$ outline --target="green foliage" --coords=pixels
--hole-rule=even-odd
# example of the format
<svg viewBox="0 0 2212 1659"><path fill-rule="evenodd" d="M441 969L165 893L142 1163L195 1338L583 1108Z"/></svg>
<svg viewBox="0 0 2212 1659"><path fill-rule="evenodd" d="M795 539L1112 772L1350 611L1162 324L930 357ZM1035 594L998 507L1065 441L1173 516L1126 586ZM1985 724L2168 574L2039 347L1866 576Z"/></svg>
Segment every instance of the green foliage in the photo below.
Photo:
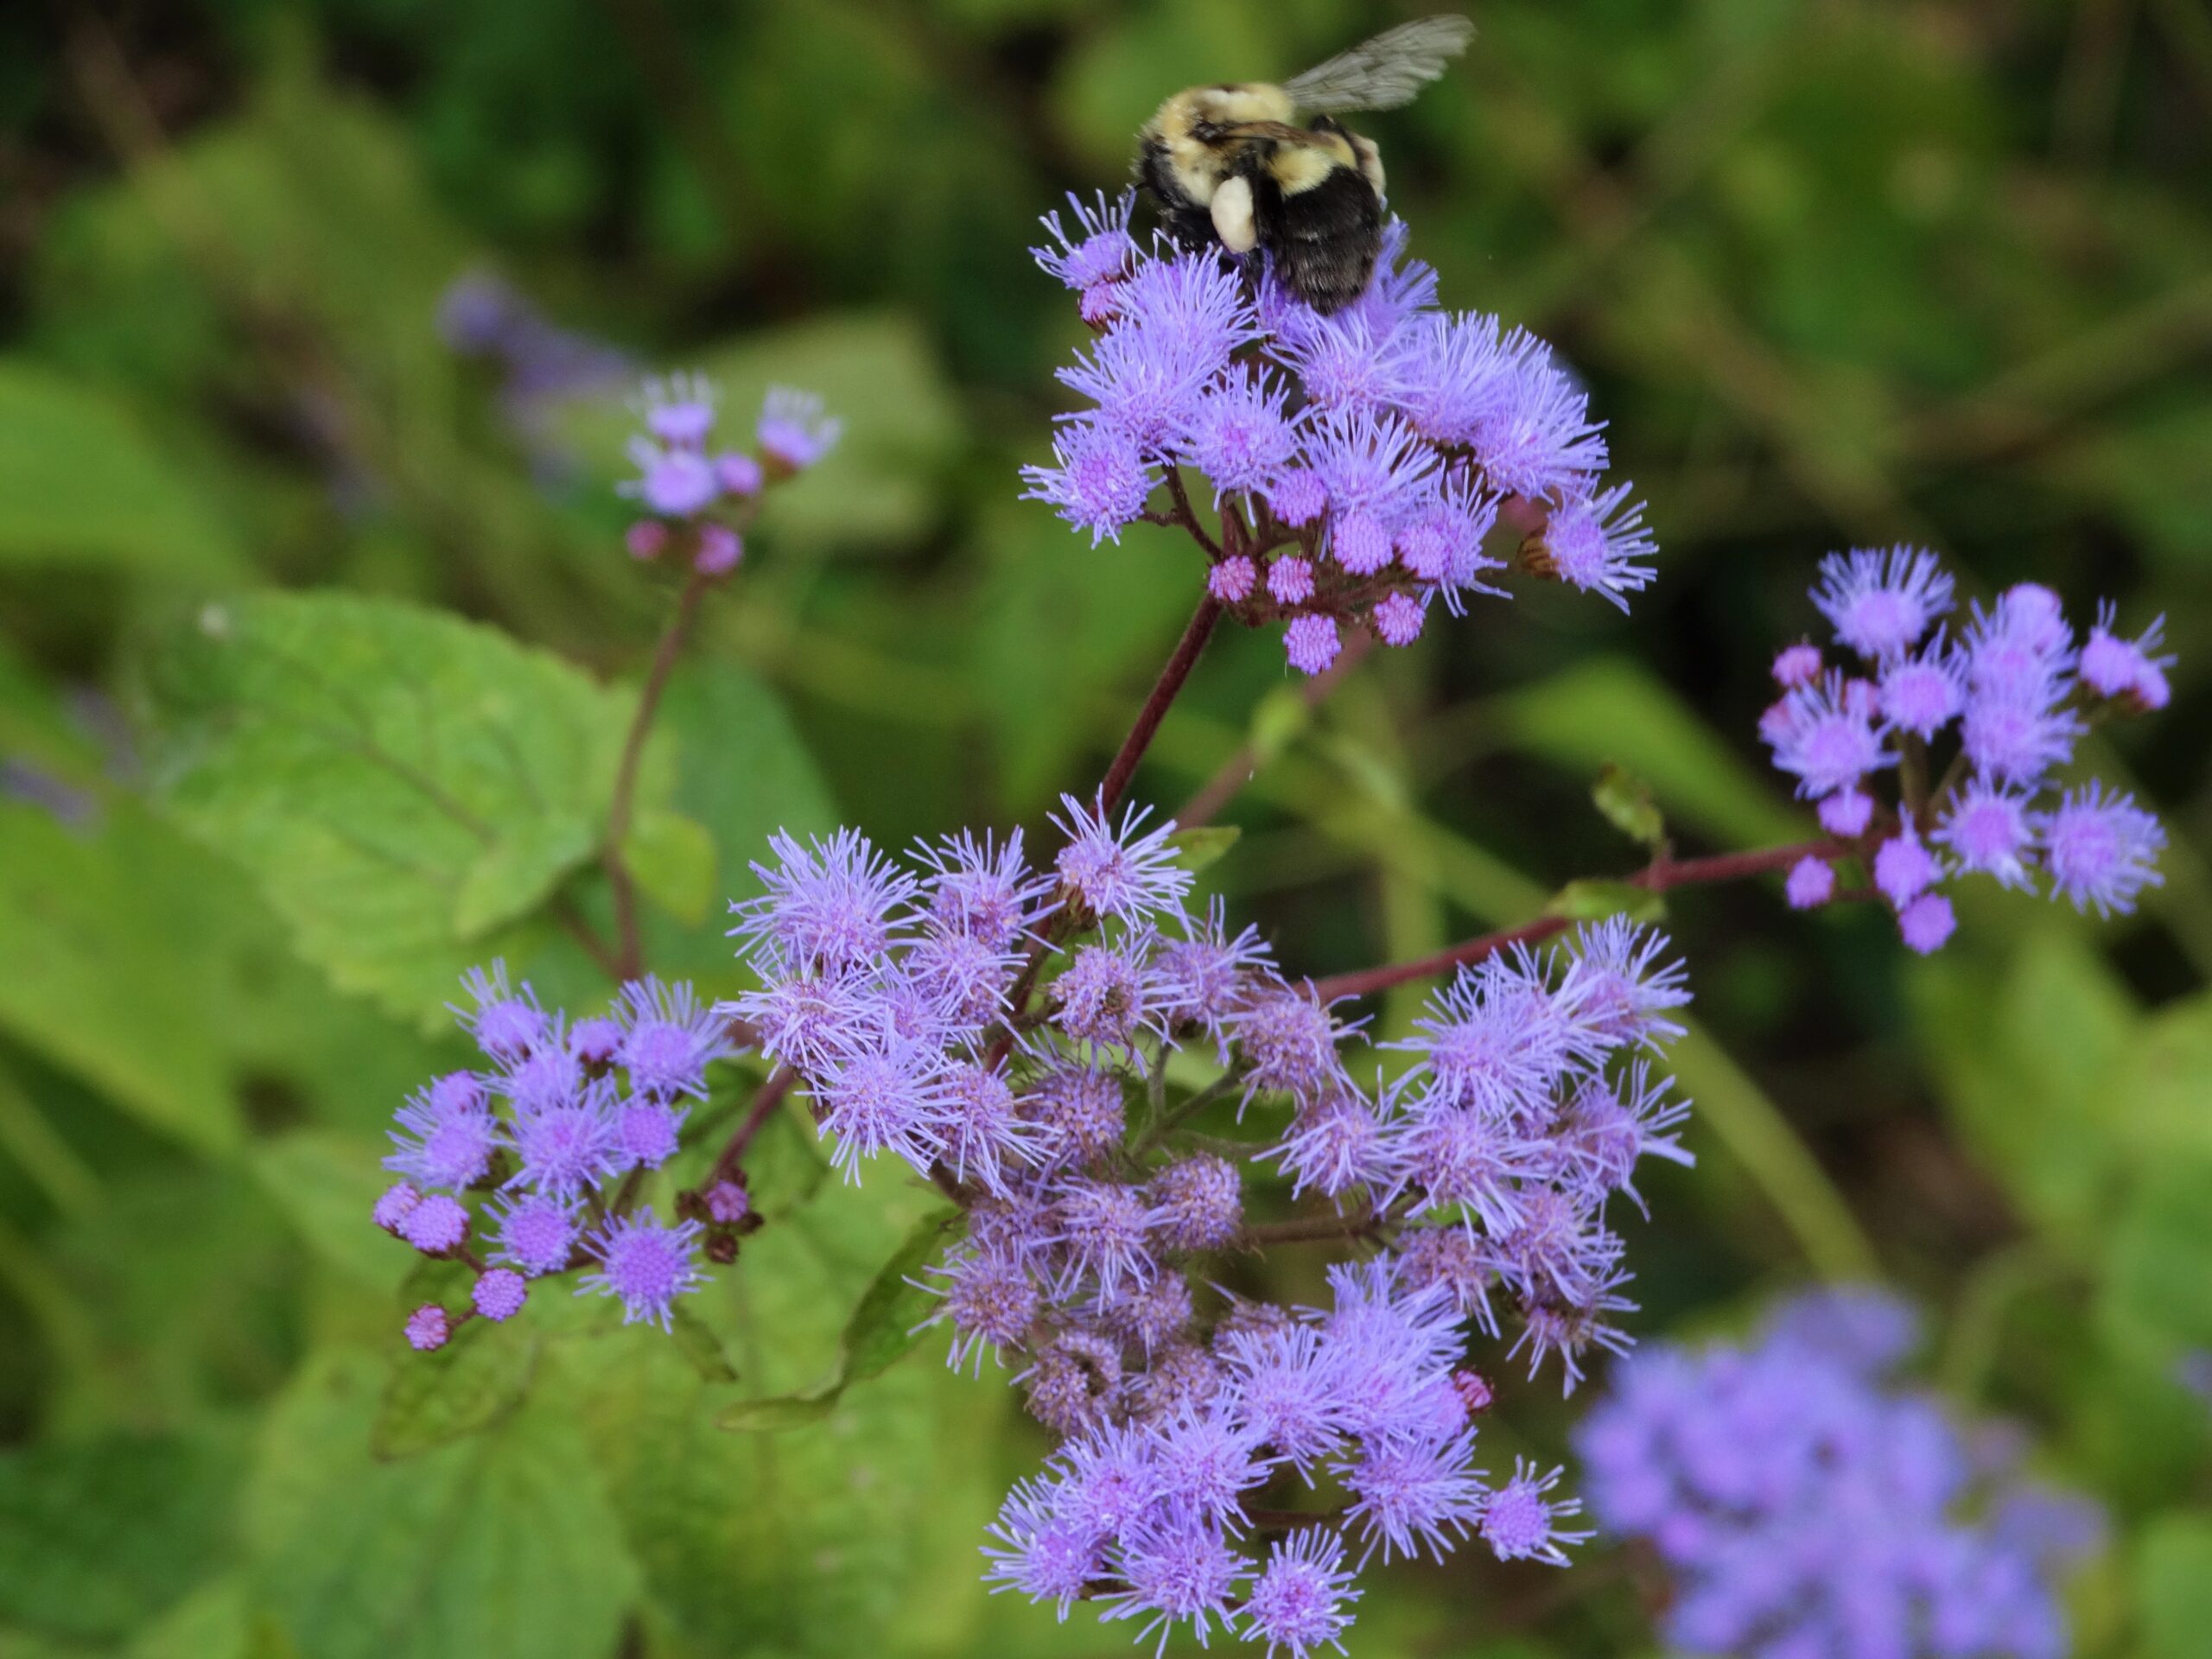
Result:
<svg viewBox="0 0 2212 1659"><path fill-rule="evenodd" d="M649 969L727 996L747 983L722 929L770 836L859 822L884 845L964 823L1038 827L1059 791L1089 787L1190 610L1199 562L1164 529L1089 548L1015 482L1069 399L1050 375L1088 336L1023 251L1062 190L1118 185L1135 124L1176 85L1292 71L1402 13L1347 0L1042 0L441 8L408 0L319 0L301 8L183 9L155 33L81 34L0 53L16 265L0 397L0 1656L138 1659L1096 1653L1100 1632L982 1592L974 1548L995 1496L1038 1455L1001 1378L950 1376L916 1273L943 1235L934 1192L834 1179L804 1104L786 1102L747 1160L763 1228L666 1335L559 1287L421 1357L396 1335L416 1300L464 1306L465 1281L369 1227L391 1109L430 1074L469 1062L444 1014L462 970L493 959L581 1008L609 988L570 925L613 934L603 842L613 770L671 582L622 556L623 389L527 396L440 338L439 304L461 272L496 271L549 317L652 367L709 370L734 444L771 383L818 391L846 430L830 461L771 499L669 684L626 842ZM1660 915L1659 897L1611 879L1655 847L1750 849L1812 833L1752 739L1771 651L1815 624L1802 593L1821 551L1910 539L1946 549L1978 596L2026 576L2168 623L2175 709L2097 738L2167 820L2170 911L2107 926L1967 880L1955 943L1913 962L1871 906L1790 917L1763 882L1669 894L1699 1020L1674 1053L1698 1167L1659 1172L1631 1245L1642 1338L1731 1318L1787 1281L1886 1274L1929 1306L1941 1389L2024 1421L2046 1471L2113 1507L2115 1544L2081 1595L2082 1659L2177 1659L2203 1649L2211 1421L2174 1367L2212 1342L2212 1002L2202 989L2211 608L2201 27L2166 3L2105 31L2061 9L1507 4L1446 81L1408 109L1365 118L1444 298L1540 331L1589 384L1618 473L1649 493L1662 578L1629 616L1522 579L1313 699L1270 635L1223 630L1147 756L1131 797L1166 813L1249 745L1252 781L1180 854L1301 973L1329 974L1535 916ZM1582 1659L1651 1651L1645 1615L1617 1587L1541 1603L1508 1577L1395 1575L1361 1605L1366 1659ZM1515 1412L1532 1454L1564 1458L1563 1419ZM750 1060L694 1116L742 1109Z"/></svg>
<svg viewBox="0 0 2212 1659"><path fill-rule="evenodd" d="M0 362L0 562L52 561L124 569L187 582L230 576L244 563L239 547L181 469L162 455L117 402L53 372L17 362Z"/></svg>
<svg viewBox="0 0 2212 1659"><path fill-rule="evenodd" d="M338 1351L308 1364L270 1413L243 1506L241 1527L253 1590L302 1659L366 1659L395 1652L479 1659L588 1659L611 1648L635 1581L618 1528L577 1427L554 1414L521 1410L482 1433L398 1462L378 1464L368 1448L384 1389L384 1363L365 1355Z"/></svg>
<svg viewBox="0 0 2212 1659"><path fill-rule="evenodd" d="M170 757L165 796L178 818L210 845L245 861L296 933L299 948L342 988L370 994L392 1011L436 1025L467 967L504 954L525 965L544 930L527 918L598 849L632 699L598 687L568 664L454 619L384 602L334 596L254 598L212 607L168 635L146 671Z"/></svg>

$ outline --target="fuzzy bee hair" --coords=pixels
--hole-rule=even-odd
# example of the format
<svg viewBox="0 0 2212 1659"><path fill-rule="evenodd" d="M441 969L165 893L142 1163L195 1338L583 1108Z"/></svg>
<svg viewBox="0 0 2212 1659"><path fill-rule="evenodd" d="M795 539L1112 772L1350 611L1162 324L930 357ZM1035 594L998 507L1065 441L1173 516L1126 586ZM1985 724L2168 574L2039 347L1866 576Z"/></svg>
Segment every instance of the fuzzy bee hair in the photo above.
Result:
<svg viewBox="0 0 2212 1659"><path fill-rule="evenodd" d="M1383 219L1384 174L1376 144L1337 123L1334 112L1394 108L1410 101L1471 40L1473 27L1465 17L1440 15L1387 31L1281 85L1262 82L1222 83L1188 88L1168 98L1141 131L1136 176L1158 202L1166 231L1185 246L1217 243L1239 254L1262 247L1284 284L1320 312L1336 312L1363 292L1379 252ZM1315 118L1301 127L1301 111Z"/></svg>

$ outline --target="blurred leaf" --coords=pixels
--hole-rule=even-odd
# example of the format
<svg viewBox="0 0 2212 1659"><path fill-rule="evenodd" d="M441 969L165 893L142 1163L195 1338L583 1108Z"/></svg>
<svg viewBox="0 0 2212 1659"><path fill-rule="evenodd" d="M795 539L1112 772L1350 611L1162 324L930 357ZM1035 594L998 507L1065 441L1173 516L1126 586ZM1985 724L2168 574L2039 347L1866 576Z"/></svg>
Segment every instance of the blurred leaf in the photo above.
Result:
<svg viewBox="0 0 2212 1659"><path fill-rule="evenodd" d="M235 1144L240 1127L207 979L207 944L164 934L148 903L181 862L161 846L159 831L130 814L118 815L98 836L74 832L38 808L0 801L0 1027L33 1052L86 1079L152 1127L194 1146L218 1150Z"/></svg>
<svg viewBox="0 0 2212 1659"><path fill-rule="evenodd" d="M721 1341L689 1301L677 1304L671 1322L671 1337L673 1346L705 1382L723 1383L737 1381L737 1375Z"/></svg>
<svg viewBox="0 0 2212 1659"><path fill-rule="evenodd" d="M120 566L152 575L203 579L233 575L243 562L236 540L212 513L188 474L166 461L120 404L81 384L21 361L0 360L0 564L41 560Z"/></svg>
<svg viewBox="0 0 2212 1659"><path fill-rule="evenodd" d="M1600 879L1582 879L1568 882L1546 905L1546 913L1579 921L1596 921L1620 914L1642 924L1658 921L1667 914L1664 895L1630 882Z"/></svg>
<svg viewBox="0 0 2212 1659"><path fill-rule="evenodd" d="M2018 1202L2043 1224L2088 1236L2107 1217L2125 1126L2137 1105L2132 1092L2113 1087L2138 1039L2139 1019L2126 991L2079 930L2040 918L1993 993L1986 974L1962 959L1918 963L1910 979L1923 1039L1940 1071L1948 1100L1966 1131Z"/></svg>
<svg viewBox="0 0 2212 1659"><path fill-rule="evenodd" d="M679 922L694 928L704 921L717 884L718 863L714 839L703 823L682 813L660 809L637 815L622 852L622 861L640 891Z"/></svg>
<svg viewBox="0 0 2212 1659"><path fill-rule="evenodd" d="M2107 1225L2105 1311L2123 1330L2151 1333L2171 1351L2212 1348L2212 1157L2165 1159L2148 1171L2140 1186Z"/></svg>
<svg viewBox="0 0 2212 1659"><path fill-rule="evenodd" d="M264 1624L257 1618L241 1573L228 1573L206 1582L162 1613L157 1619L137 1631L124 1651L129 1659L283 1659L281 1644L271 1639Z"/></svg>
<svg viewBox="0 0 2212 1659"><path fill-rule="evenodd" d="M2141 1659L2200 1659L2212 1628L2212 1522L2196 1515L2174 1514L2158 1518L2147 1528L2134 1547L2134 1580L2141 1624Z"/></svg>
<svg viewBox="0 0 2212 1659"><path fill-rule="evenodd" d="M378 1460L404 1460L481 1432L500 1422L524 1402L543 1344L533 1321L519 1317L500 1323L477 1317L465 1322L443 1347L424 1355L410 1350L397 1354L370 1432L369 1450Z"/></svg>
<svg viewBox="0 0 2212 1659"><path fill-rule="evenodd" d="M59 1637L89 1641L121 1636L180 1597L228 1551L238 1476L238 1449L223 1437L161 1438L110 1436L91 1440L59 1440L0 1456L0 1620Z"/></svg>
<svg viewBox="0 0 2212 1659"><path fill-rule="evenodd" d="M1748 848L1802 838L1806 828L1799 815L1781 804L1772 785L1712 732L1673 689L1641 664L1612 658L1580 664L1531 688L1506 694L1494 704L1501 724L1515 742L1581 777L1616 762L1633 765L1667 814L1727 845Z"/></svg>
<svg viewBox="0 0 2212 1659"><path fill-rule="evenodd" d="M575 669L478 626L393 603L334 595L265 595L207 609L194 628L173 630L146 670L165 728L163 766L171 807L200 836L252 869L307 954L340 984L435 1027L465 969L505 952L520 956L530 937L516 930L467 939L458 921L484 922L543 889L597 844L631 699L597 687ZM649 805L666 789L665 770L649 766L640 789Z"/></svg>
<svg viewBox="0 0 2212 1659"><path fill-rule="evenodd" d="M1313 704L1300 688L1286 684L1272 687L1255 702L1249 722L1249 739L1255 768L1272 761L1313 723Z"/></svg>
<svg viewBox="0 0 2212 1659"><path fill-rule="evenodd" d="M749 865L766 858L768 836L779 829L802 837L834 830L839 818L826 784L778 695L742 666L721 658L705 657L678 667L664 697L656 739L670 753L676 781L671 807L711 837L709 893L730 899L758 887ZM735 990L738 969L722 921L711 916L691 918L680 926L656 915L645 918L648 958L664 976L690 976L709 990Z"/></svg>
<svg viewBox="0 0 2212 1659"><path fill-rule="evenodd" d="M1175 849L1173 861L1179 868L1194 873L1205 871L1225 855L1240 838L1242 831L1237 826L1209 825L1179 830L1169 837L1169 844Z"/></svg>
<svg viewBox="0 0 2212 1659"><path fill-rule="evenodd" d="M1656 846L1666 837L1665 821L1656 803L1651 787L1637 775L1610 761L1601 768L1592 789L1592 799L1609 822L1628 837L1645 846Z"/></svg>
<svg viewBox="0 0 2212 1659"><path fill-rule="evenodd" d="M1117 727L1105 746L1118 741L1128 711L1116 697L1122 681L1157 673L1187 614L1198 551L1181 537L1143 526L1133 529L1118 547L1088 550L1039 503L1002 505L991 514L982 534L994 556L977 607L972 672L988 708L1002 771L1002 793L1012 808L1021 811L1049 798L1075 772L1076 755L1101 731L1100 703L1115 696Z"/></svg>
<svg viewBox="0 0 2212 1659"><path fill-rule="evenodd" d="M454 906L452 929L457 938L472 941L496 927L524 918L543 903L565 877L595 855L598 830L582 816L567 816L518 825L501 831L497 841L463 871Z"/></svg>
<svg viewBox="0 0 2212 1659"><path fill-rule="evenodd" d="M378 1464L368 1451L385 1367L365 1353L342 1351L321 1354L305 1368L269 1418L245 1503L245 1532L257 1596L277 1618L302 1659L383 1659L397 1651L422 1659L605 1659L634 1591L635 1574L575 1427L548 1411L518 1411L486 1433L394 1464Z"/></svg>
<svg viewBox="0 0 2212 1659"><path fill-rule="evenodd" d="M380 1166L386 1147L343 1132L303 1128L255 1145L248 1161L272 1202L283 1212L302 1240L327 1261L368 1287L395 1292L417 1262L414 1251L373 1225L369 1219L375 1201L397 1179Z"/></svg>

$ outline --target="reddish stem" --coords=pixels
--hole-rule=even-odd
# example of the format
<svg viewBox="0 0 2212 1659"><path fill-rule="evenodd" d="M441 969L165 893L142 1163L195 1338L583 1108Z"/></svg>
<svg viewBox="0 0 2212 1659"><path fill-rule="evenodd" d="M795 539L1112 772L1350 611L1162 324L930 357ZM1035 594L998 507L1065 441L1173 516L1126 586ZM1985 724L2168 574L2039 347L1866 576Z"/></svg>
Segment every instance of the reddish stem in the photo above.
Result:
<svg viewBox="0 0 2212 1659"><path fill-rule="evenodd" d="M1121 801L1147 748L1195 665L1223 613L1223 606L1209 594L1204 596L1101 783L1097 801L1101 817L1110 814Z"/></svg>
<svg viewBox="0 0 2212 1659"><path fill-rule="evenodd" d="M764 1082L747 1115L728 1141L701 1186L704 1189L728 1179L736 1170L752 1141L755 1138L798 1078L795 1071L788 1065L779 1065Z"/></svg>
<svg viewBox="0 0 2212 1659"><path fill-rule="evenodd" d="M1518 926L1482 935L1427 957L1314 981L1313 990L1325 1002L1344 997L1366 995L1411 981L1437 976L1479 961L1503 948L1549 938L1572 925L1572 918L1549 914ZM1713 884L1767 874L1789 868L1808 856L1834 861L1858 851L1854 842L1830 838L1739 854L1721 855L1685 861L1658 860L1624 879L1628 884L1660 893L1679 887Z"/></svg>
<svg viewBox="0 0 2212 1659"><path fill-rule="evenodd" d="M643 971L643 952L633 880L623 861L622 845L630 828L638 776L645 744L658 708L706 592L713 584L714 577L694 571L679 594L675 612L656 649L621 752L609 811L603 863L610 883L618 940L615 976L625 981L637 978Z"/></svg>

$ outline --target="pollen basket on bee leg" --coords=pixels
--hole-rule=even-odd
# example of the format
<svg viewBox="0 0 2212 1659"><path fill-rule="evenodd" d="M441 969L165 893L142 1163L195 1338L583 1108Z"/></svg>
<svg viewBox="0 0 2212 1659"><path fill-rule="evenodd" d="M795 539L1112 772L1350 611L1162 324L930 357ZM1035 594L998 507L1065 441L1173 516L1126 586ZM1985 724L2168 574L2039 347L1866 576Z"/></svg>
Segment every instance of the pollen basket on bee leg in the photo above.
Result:
<svg viewBox="0 0 2212 1659"><path fill-rule="evenodd" d="M1240 175L1226 179L1215 192L1210 207L1212 226L1222 244L1231 251L1239 254L1249 252L1257 244L1258 237L1250 181Z"/></svg>

